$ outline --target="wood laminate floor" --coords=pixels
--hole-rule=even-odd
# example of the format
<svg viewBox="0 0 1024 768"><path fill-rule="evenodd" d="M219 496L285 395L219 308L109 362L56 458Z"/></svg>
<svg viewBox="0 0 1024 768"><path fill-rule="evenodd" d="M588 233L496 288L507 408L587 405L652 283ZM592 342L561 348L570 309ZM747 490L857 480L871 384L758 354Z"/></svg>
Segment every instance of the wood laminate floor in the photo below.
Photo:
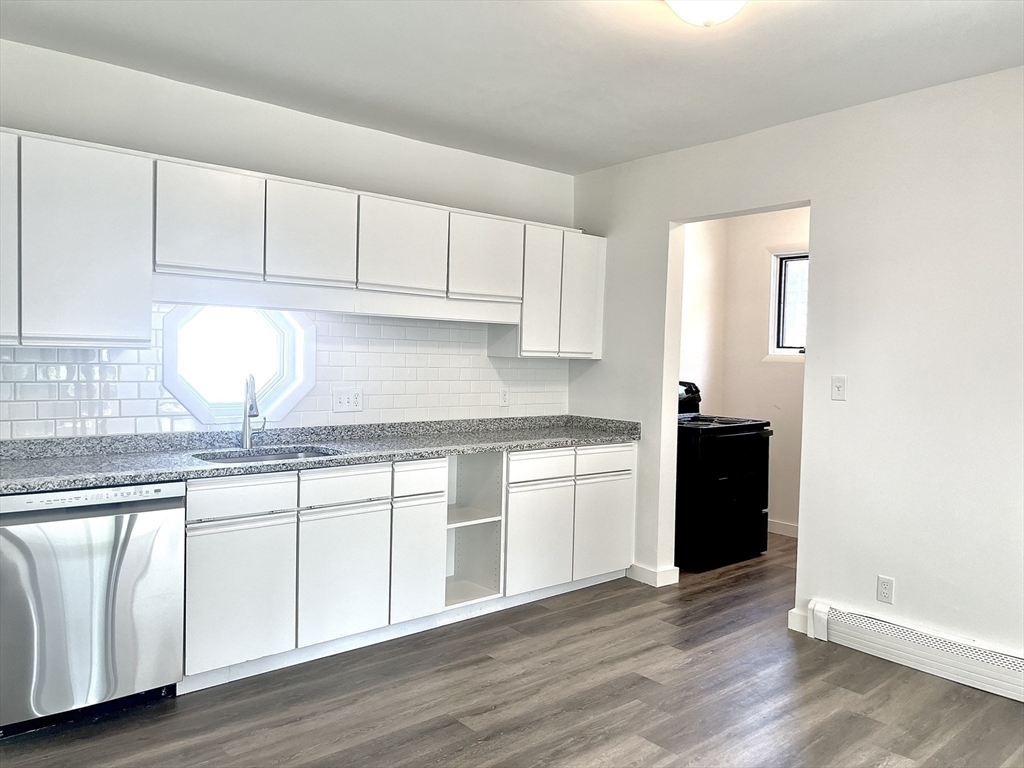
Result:
<svg viewBox="0 0 1024 768"><path fill-rule="evenodd" d="M796 541L772 535L770 553L756 560L700 575L685 575L677 586L655 589L624 579L470 621L134 709L93 722L71 723L0 742L1 768L28 766L414 766L877 766L973 766L995 768L1024 766L1024 705L786 630L786 612L793 604Z"/></svg>

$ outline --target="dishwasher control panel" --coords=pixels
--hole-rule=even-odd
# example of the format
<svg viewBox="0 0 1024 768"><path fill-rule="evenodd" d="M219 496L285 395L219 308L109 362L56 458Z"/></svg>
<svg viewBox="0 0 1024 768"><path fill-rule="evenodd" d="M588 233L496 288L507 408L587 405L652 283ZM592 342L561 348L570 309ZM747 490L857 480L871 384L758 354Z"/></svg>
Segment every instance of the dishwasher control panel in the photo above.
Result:
<svg viewBox="0 0 1024 768"><path fill-rule="evenodd" d="M181 482L49 492L4 496L0 496L0 513L28 512L53 509L145 501L154 499L182 497L185 493L185 484Z"/></svg>

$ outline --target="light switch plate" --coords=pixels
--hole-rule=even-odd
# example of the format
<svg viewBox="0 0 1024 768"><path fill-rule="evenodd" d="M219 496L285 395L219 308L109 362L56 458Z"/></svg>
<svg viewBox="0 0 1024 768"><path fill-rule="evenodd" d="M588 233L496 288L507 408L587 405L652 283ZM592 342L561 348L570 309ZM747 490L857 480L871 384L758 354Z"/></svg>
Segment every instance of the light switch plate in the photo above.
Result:
<svg viewBox="0 0 1024 768"><path fill-rule="evenodd" d="M354 388L341 385L335 385L332 389L332 404L333 412L361 412L363 409L363 394L361 388Z"/></svg>
<svg viewBox="0 0 1024 768"><path fill-rule="evenodd" d="M831 399L835 401L847 401L847 375L831 375Z"/></svg>

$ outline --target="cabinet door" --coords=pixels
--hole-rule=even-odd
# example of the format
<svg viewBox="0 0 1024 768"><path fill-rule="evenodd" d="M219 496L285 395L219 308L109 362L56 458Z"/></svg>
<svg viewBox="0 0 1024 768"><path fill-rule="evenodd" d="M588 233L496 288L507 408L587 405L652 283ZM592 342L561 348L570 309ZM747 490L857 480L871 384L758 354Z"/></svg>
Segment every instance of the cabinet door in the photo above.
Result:
<svg viewBox="0 0 1024 768"><path fill-rule="evenodd" d="M394 200L361 196L359 206L359 242L358 287L370 289L440 296L446 295L447 279L448 231L448 211Z"/></svg>
<svg viewBox="0 0 1024 768"><path fill-rule="evenodd" d="M56 346L149 346L151 334L153 206L153 161L142 157L24 136L21 141L21 336L24 344Z"/></svg>
<svg viewBox="0 0 1024 768"><path fill-rule="evenodd" d="M357 195L346 191L273 180L268 180L266 191L266 247L265 272L267 281L354 287L356 280Z"/></svg>
<svg viewBox="0 0 1024 768"><path fill-rule="evenodd" d="M18 156L18 137L14 134L0 132L0 343L18 344L20 333L19 291L20 287L19 261Z"/></svg>
<svg viewBox="0 0 1024 768"><path fill-rule="evenodd" d="M562 357L601 358L604 291L604 280L606 239L574 232L564 232L559 353Z"/></svg>
<svg viewBox="0 0 1024 768"><path fill-rule="evenodd" d="M390 622L394 624L439 613L445 608L445 587L447 544L447 506L445 493L435 493L423 496L394 499L393 507Z"/></svg>
<svg viewBox="0 0 1024 768"><path fill-rule="evenodd" d="M506 549L506 595L510 596L571 581L573 577L573 520L574 488L572 478L509 485L508 489Z"/></svg>
<svg viewBox="0 0 1024 768"><path fill-rule="evenodd" d="M572 579L577 580L628 568L633 563L635 498L633 472L627 471L576 478L573 568Z"/></svg>
<svg viewBox="0 0 1024 768"><path fill-rule="evenodd" d="M522 310L520 332L520 351L523 356L557 356L559 347L559 329L562 271L563 231L531 225L525 225L525 251Z"/></svg>
<svg viewBox="0 0 1024 768"><path fill-rule="evenodd" d="M452 298L504 301L521 301L523 293L523 266L524 224L463 213L452 212L450 216L448 296Z"/></svg>
<svg viewBox="0 0 1024 768"><path fill-rule="evenodd" d="M386 500L304 511L300 512L298 570L298 646L302 647L386 626L389 620L391 535L391 502Z"/></svg>
<svg viewBox="0 0 1024 768"><path fill-rule="evenodd" d="M170 162L156 161L156 236L155 267L157 271L263 280L265 180L254 176Z"/></svg>
<svg viewBox="0 0 1024 768"><path fill-rule="evenodd" d="M282 652L295 648L296 592L296 513L291 511L249 517L188 524L186 533L185 674L190 675Z"/></svg>

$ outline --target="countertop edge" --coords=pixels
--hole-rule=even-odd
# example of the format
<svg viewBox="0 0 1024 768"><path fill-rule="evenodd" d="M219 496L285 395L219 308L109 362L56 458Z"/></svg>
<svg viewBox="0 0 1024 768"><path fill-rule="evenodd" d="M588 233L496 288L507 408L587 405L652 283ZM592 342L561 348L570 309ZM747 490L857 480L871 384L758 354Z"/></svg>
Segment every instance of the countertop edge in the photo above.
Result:
<svg viewBox="0 0 1024 768"><path fill-rule="evenodd" d="M591 437L560 437L556 436L534 439L487 441L487 433L477 433L476 437L482 438L479 443L428 448L413 448L361 453L329 454L314 458L249 464L201 466L182 468L131 470L94 473L8 481L0 480L0 496L21 494L182 481L193 479L291 471L383 462L436 458L493 451L509 451L637 442L640 436L634 434L596 434ZM167 453L169 461L181 454ZM327 448L332 443L323 443Z"/></svg>

